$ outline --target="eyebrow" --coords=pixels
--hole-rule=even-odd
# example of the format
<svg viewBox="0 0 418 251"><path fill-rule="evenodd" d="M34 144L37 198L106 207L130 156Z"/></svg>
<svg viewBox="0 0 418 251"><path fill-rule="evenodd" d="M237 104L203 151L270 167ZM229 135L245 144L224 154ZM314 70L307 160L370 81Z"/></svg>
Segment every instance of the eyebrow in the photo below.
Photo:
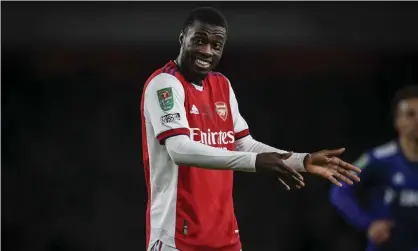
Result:
<svg viewBox="0 0 418 251"><path fill-rule="evenodd" d="M216 33L212 33L215 37L221 40L224 40L225 39L224 35L222 35L218 32L214 32ZM195 35L208 37L208 33L203 32L199 31L198 31L193 34Z"/></svg>

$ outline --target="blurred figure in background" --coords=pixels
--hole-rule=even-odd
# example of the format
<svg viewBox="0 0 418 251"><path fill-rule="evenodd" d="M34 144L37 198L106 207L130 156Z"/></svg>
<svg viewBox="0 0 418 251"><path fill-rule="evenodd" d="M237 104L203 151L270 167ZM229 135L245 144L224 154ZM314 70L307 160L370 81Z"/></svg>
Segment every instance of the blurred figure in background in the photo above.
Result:
<svg viewBox="0 0 418 251"><path fill-rule="evenodd" d="M362 168L361 181L353 186L333 187L331 191L331 202L338 210L346 221L358 229L366 232L368 240L367 251L409 251L418 250L418 125L418 85L412 85L399 90L396 94L393 103L393 111L394 125L398 134L397 139L366 152L358 159L355 165ZM359 195L365 196L367 202L363 206Z"/></svg>

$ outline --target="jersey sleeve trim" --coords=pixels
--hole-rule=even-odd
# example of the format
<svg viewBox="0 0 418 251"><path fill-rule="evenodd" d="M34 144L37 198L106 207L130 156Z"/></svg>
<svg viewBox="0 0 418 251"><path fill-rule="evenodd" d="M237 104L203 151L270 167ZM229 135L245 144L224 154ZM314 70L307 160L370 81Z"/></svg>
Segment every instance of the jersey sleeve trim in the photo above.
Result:
<svg viewBox="0 0 418 251"><path fill-rule="evenodd" d="M189 125L187 120L187 116L184 105L185 95L183 86L179 80L174 76L169 73L175 73L175 67L165 67L160 74L156 75L148 84L144 92L144 108L144 118L151 125L154 137L162 144L164 144L167 137L184 134L189 136Z"/></svg>
<svg viewBox="0 0 418 251"><path fill-rule="evenodd" d="M238 140L243 138L249 135L250 135L249 130L250 129L245 129L239 132L235 133L235 140Z"/></svg>
<svg viewBox="0 0 418 251"><path fill-rule="evenodd" d="M175 75L177 72L177 67L172 65L171 66L167 66L162 69L162 73L165 73L175 76Z"/></svg>
<svg viewBox="0 0 418 251"><path fill-rule="evenodd" d="M190 132L188 128L174 128L176 129L172 129L165 131L164 131L157 135L157 137L156 137L160 144L163 145L165 144L165 140L168 138L179 135L184 135L189 136L190 134Z"/></svg>

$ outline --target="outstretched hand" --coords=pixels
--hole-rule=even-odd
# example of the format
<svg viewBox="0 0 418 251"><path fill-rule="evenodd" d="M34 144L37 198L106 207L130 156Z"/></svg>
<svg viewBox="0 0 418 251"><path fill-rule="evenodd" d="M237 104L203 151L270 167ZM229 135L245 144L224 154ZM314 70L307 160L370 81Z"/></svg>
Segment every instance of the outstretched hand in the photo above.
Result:
<svg viewBox="0 0 418 251"><path fill-rule="evenodd" d="M359 173L362 171L360 169L344 161L337 157L345 151L345 147L340 149L328 150L322 150L311 154L306 157L304 161L304 165L307 172L312 174L317 175L328 180L332 183L336 185L341 187L342 183L337 180L338 179L352 186L353 181L358 182L360 181L360 178L352 172Z"/></svg>

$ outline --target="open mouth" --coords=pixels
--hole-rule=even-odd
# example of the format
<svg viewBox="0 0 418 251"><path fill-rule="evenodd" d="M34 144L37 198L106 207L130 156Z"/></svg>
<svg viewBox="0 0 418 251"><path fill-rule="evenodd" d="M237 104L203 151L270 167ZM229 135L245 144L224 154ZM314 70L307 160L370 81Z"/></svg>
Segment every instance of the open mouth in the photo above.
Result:
<svg viewBox="0 0 418 251"><path fill-rule="evenodd" d="M196 66L203 69L207 69L210 68L211 64L211 62L210 61L198 58L196 58L195 61L194 60Z"/></svg>

